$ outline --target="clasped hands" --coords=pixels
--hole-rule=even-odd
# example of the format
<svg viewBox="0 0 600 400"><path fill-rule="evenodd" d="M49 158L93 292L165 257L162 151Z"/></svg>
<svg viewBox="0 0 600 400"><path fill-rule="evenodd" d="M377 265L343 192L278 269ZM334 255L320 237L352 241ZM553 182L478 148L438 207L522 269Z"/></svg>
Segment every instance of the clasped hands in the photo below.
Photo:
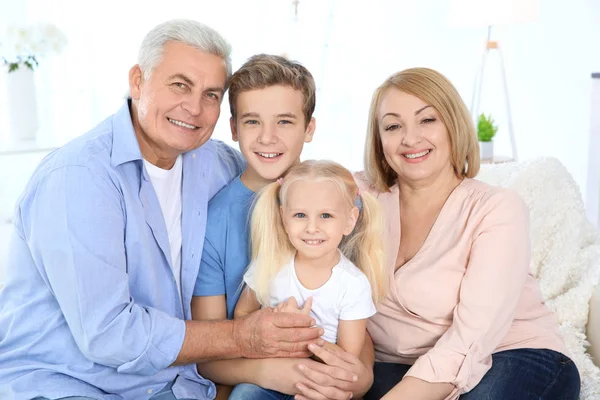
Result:
<svg viewBox="0 0 600 400"><path fill-rule="evenodd" d="M352 399L352 393L365 391L372 380L372 370L366 368L356 356L338 349L322 348L325 342L320 338L323 334L323 329L315 326L315 320L309 316L313 298L308 298L303 307L299 307L297 301L292 297L273 308L265 308L234 321L234 337L242 351L242 356L248 358L278 358L272 362L265 363L260 375L263 387L285 393L296 394L296 400ZM322 362L318 362L306 357L316 355ZM289 374L290 368L294 371L293 376Z"/></svg>

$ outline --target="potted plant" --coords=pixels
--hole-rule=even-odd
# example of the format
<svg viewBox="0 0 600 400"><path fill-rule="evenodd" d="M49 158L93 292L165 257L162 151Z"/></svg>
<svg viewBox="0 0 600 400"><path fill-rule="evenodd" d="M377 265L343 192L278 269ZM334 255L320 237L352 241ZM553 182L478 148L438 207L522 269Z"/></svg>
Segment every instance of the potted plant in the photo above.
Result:
<svg viewBox="0 0 600 400"><path fill-rule="evenodd" d="M493 157L493 138L497 132L498 128L495 124L493 119L490 114L488 117L484 114L480 114L478 119L477 128L478 139L480 148L480 158L483 160L491 160Z"/></svg>

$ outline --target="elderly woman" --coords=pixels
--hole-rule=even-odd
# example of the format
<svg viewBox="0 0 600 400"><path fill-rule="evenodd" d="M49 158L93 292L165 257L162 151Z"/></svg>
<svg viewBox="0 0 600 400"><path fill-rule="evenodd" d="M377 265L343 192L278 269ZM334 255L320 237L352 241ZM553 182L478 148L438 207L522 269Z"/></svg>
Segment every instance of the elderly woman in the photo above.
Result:
<svg viewBox="0 0 600 400"><path fill-rule="evenodd" d="M378 197L386 216L386 243L390 266L391 291L367 326L375 345L374 384L365 399L450 399L523 400L578 399L580 387L578 369L569 358L554 317L545 305L536 281L529 271L530 264L528 209L518 195L508 190L490 186L473 179L479 170L479 154L476 136L469 113L455 88L444 76L430 69L418 68L395 73L379 87L373 96L365 155L365 174L359 176L362 187Z"/></svg>

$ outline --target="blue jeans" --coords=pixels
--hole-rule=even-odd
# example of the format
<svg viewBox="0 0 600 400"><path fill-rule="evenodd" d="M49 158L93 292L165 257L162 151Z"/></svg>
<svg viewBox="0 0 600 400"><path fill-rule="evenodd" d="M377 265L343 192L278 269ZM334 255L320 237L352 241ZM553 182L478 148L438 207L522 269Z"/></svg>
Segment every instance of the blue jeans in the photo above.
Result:
<svg viewBox="0 0 600 400"><path fill-rule="evenodd" d="M243 383L235 386L232 392L229 397L229 400L293 400L294 396L285 394L275 391L263 388L253 384Z"/></svg>
<svg viewBox="0 0 600 400"><path fill-rule="evenodd" d="M496 353L492 355L493 363L491 368L484 376L478 385L469 392L460 396L460 400L578 400L580 391L580 378L578 370L572 360L560 353L545 349L515 349ZM400 381L409 369L410 365L376 362L374 368L374 384L364 398L366 400L380 399Z"/></svg>

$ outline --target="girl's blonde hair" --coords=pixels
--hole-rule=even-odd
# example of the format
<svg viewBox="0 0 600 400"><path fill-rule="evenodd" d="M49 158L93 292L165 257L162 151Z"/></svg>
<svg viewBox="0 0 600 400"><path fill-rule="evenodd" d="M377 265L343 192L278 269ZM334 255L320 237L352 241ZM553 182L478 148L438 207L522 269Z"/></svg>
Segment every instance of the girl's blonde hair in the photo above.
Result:
<svg viewBox="0 0 600 400"><path fill-rule="evenodd" d="M344 237L339 246L341 252L363 272L370 282L374 301L379 302L386 296L388 288L388 277L383 246L383 224L381 212L377 201L370 193L360 192L352 174L344 167L332 161L310 160L296 165L290 169L281 183L275 182L266 186L259 194L254 204L251 220L251 237L252 261L256 266L254 278L256 295L260 303L266 306L269 302L270 284L280 270L294 255L296 250L292 245L284 228L279 206L285 206L288 189L293 183L300 180L321 181L331 182L337 185L344 197L349 208L356 207L357 197L360 201L359 215L354 229L350 235Z"/></svg>
<svg viewBox="0 0 600 400"><path fill-rule="evenodd" d="M451 161L455 174L459 177L474 178L480 170L479 144L470 113L456 89L448 79L440 73L434 70L426 68L411 68L394 74L387 79L375 90L371 102L364 157L365 171L366 178L373 187L379 191L386 192L396 183L397 175L385 159L380 134L378 112L383 95L388 89L394 89L417 97L434 108L438 113L447 130L451 146Z"/></svg>

